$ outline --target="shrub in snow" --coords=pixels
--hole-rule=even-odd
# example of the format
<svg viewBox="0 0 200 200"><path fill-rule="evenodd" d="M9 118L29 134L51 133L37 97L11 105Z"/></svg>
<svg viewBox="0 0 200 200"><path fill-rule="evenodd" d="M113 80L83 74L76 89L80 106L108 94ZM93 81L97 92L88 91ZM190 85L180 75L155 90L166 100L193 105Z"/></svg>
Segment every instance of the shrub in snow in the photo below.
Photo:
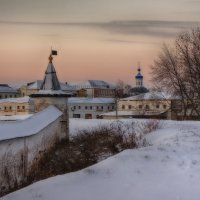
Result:
<svg viewBox="0 0 200 200"><path fill-rule="evenodd" d="M155 130L160 127L160 122L157 120L147 120L145 121L115 121L109 124L104 125L100 125L96 127L79 130L77 134L72 137L70 141L60 141L55 137L49 138L43 137L40 144L45 147L43 151L39 151L39 146L36 145L32 152L38 152L33 161L28 167L27 173L25 179L20 180L15 174L21 174L22 179L24 176L24 155L21 151L21 161L12 159L20 158L20 156L5 155L4 162L0 160L0 163L4 163L3 168L0 168L0 174L9 187L10 191L39 180L60 174L75 171L87 167L121 151L132 148L136 148L148 145L145 136L148 133ZM94 171L89 170L87 173L94 174ZM2 191L4 185L0 185ZM21 173L17 172L18 169Z"/></svg>

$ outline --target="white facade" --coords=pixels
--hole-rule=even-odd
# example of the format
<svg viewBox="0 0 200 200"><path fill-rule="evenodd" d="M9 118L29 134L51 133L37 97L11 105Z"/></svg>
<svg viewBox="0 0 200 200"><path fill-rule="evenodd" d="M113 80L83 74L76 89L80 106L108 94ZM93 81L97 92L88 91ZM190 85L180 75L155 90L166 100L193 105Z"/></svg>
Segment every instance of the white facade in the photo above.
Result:
<svg viewBox="0 0 200 200"><path fill-rule="evenodd" d="M69 118L75 118L94 119L99 118L99 116L103 113L110 112L114 110L115 110L115 106L114 99L112 98L80 98L72 97L74 98L69 98L68 101Z"/></svg>
<svg viewBox="0 0 200 200"><path fill-rule="evenodd" d="M14 98L0 99L0 116L5 116L22 115L31 114L35 112L34 104L33 100L29 97L22 97L20 98Z"/></svg>
<svg viewBox="0 0 200 200"><path fill-rule="evenodd" d="M171 119L171 101L172 97L171 96L161 92L149 92L147 93L146 93L130 97L121 99L118 102L118 117L121 118L154 118ZM101 116L106 119L115 118L117 113L113 112L109 112L111 113L105 113Z"/></svg>

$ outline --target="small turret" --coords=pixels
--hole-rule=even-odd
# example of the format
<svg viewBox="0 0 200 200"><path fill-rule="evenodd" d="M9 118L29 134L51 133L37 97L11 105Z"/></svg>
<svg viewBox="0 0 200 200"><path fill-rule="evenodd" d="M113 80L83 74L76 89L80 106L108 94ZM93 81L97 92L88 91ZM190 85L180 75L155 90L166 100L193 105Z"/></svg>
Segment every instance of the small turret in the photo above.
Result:
<svg viewBox="0 0 200 200"><path fill-rule="evenodd" d="M143 86L143 75L141 74L141 70L140 65L137 66L139 66L137 70L137 73L135 77L135 82L134 87L129 90L129 95L131 96L138 95L140 94L149 92L149 90Z"/></svg>
<svg viewBox="0 0 200 200"><path fill-rule="evenodd" d="M143 87L143 75L142 77L140 66L138 68L138 72L136 76L135 77L136 83L136 87Z"/></svg>

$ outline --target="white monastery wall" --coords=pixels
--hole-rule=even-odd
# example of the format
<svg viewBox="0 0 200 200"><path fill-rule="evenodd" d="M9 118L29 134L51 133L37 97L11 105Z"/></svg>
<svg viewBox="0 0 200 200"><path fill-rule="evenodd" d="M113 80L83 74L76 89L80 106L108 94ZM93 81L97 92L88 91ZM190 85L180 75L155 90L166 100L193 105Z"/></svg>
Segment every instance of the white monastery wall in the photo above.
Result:
<svg viewBox="0 0 200 200"><path fill-rule="evenodd" d="M15 133L17 137L11 137L9 131L6 139L6 132L2 133L2 131L0 131L0 148L0 190L10 187L12 187L15 182L19 183L24 179L25 179L29 170L31 165L35 162L37 162L37 159L57 141L66 138L66 132L61 130L61 125L60 121L62 120L62 113L55 108L56 107L51 107L48 111L46 117L50 119L43 119L43 115L39 116L37 120L33 119L32 127L30 124L29 128L21 126L21 133ZM19 122L7 123L0 123L0 128L3 127L3 130L7 131L6 130L5 126L8 125L11 127L15 125L14 123L20 124ZM54 112L51 117L49 111ZM42 120L47 121L47 123L43 122L42 124ZM16 128L16 131L20 131L20 129ZM42 126L40 124L39 120L41 120ZM39 129L33 128L39 126ZM11 130L11 132L15 132L15 130ZM53 114L56 115L52 118ZM24 131L23 129L27 129Z"/></svg>

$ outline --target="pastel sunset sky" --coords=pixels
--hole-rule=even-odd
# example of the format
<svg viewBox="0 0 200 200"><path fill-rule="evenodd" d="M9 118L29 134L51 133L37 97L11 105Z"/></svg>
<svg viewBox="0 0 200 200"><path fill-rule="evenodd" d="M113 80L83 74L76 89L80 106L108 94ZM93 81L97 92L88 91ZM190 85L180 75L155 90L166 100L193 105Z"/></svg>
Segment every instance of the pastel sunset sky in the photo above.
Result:
<svg viewBox="0 0 200 200"><path fill-rule="evenodd" d="M199 25L200 17L200 0L0 0L0 83L23 83L43 79L44 73L47 65L51 46L58 51L58 56L54 58L54 64L56 68L58 76L61 81L73 81L89 79L103 80L115 83L120 79L132 85L134 84L134 78L138 65L140 61L146 84L149 84L150 74L150 66L158 54L163 43L171 43L179 32L190 28Z"/></svg>

